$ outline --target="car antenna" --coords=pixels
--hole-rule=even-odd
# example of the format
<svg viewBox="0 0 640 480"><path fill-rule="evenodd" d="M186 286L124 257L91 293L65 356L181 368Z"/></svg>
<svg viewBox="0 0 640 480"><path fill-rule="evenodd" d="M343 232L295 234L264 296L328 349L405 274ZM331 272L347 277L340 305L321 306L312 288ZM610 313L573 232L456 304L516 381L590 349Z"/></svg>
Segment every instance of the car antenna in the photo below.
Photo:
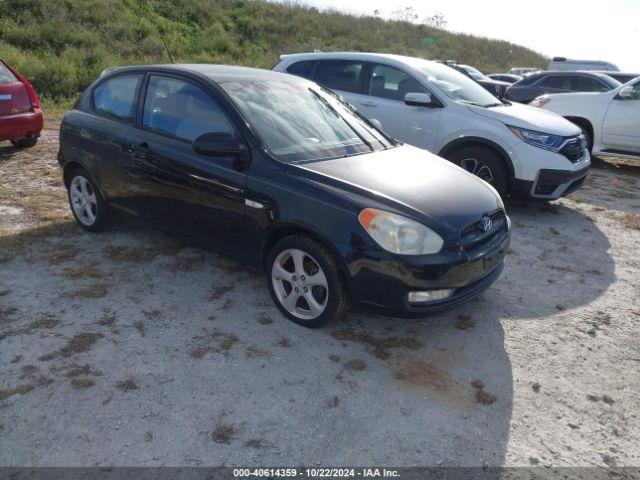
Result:
<svg viewBox="0 0 640 480"><path fill-rule="evenodd" d="M161 40L170 59L172 64L174 64L175 63L171 54L170 50L169 50L167 45L162 34L160 34Z"/></svg>

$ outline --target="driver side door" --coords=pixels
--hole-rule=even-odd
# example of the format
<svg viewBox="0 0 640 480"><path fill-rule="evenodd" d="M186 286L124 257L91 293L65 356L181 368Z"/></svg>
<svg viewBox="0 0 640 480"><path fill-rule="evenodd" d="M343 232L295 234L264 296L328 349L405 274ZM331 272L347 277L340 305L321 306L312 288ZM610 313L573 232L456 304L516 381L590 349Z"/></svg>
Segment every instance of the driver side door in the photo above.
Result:
<svg viewBox="0 0 640 480"><path fill-rule="evenodd" d="M603 143L608 148L636 153L640 153L640 80L633 85L633 92L631 98L624 99L617 96L612 99L604 118L603 127Z"/></svg>
<svg viewBox="0 0 640 480"><path fill-rule="evenodd" d="M138 125L128 138L129 146L124 169L134 185L129 204L143 219L159 227L179 234L221 252L242 259L248 243L245 221L245 192L247 159L204 155L193 150L193 140L206 133L229 133L240 139L239 134L220 104L209 89L186 78L162 74L149 74L142 96L142 108L138 115Z"/></svg>

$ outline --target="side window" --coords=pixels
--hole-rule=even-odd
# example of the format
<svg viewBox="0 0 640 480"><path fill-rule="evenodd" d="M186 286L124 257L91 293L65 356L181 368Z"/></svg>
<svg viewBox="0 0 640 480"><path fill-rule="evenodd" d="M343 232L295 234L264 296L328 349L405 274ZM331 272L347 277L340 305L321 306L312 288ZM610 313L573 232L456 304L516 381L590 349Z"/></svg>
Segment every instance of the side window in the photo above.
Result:
<svg viewBox="0 0 640 480"><path fill-rule="evenodd" d="M17 82L18 80L12 72L1 62L0 63L0 84Z"/></svg>
<svg viewBox="0 0 640 480"><path fill-rule="evenodd" d="M106 81L97 87L93 93L93 101L96 112L106 116L120 120L133 121L135 117L136 100L138 90L142 77L141 75L128 75L126 76L119 76Z"/></svg>
<svg viewBox="0 0 640 480"><path fill-rule="evenodd" d="M303 61L297 62L291 65L286 69L287 73L295 75L306 78L311 78L314 65L316 61L310 60L308 61Z"/></svg>
<svg viewBox="0 0 640 480"><path fill-rule="evenodd" d="M600 92L609 90L608 87L598 80L588 77L577 76L577 77L572 78L571 85L571 91L590 92Z"/></svg>
<svg viewBox="0 0 640 480"><path fill-rule="evenodd" d="M636 82L633 86L633 90L632 99L635 100L640 100L640 81L638 82Z"/></svg>
<svg viewBox="0 0 640 480"><path fill-rule="evenodd" d="M402 101L407 93L428 93L427 89L414 78L406 73L393 67L377 64L372 67L368 94L372 96L394 100Z"/></svg>
<svg viewBox="0 0 640 480"><path fill-rule="evenodd" d="M143 127L171 136L189 141L193 141L202 134L216 132L234 132L233 126L217 103L206 92L196 85L176 78L152 75L149 80L145 100L143 118Z"/></svg>
<svg viewBox="0 0 640 480"><path fill-rule="evenodd" d="M542 80L540 86L549 88L565 90L569 90L570 86L570 78L572 77L567 76L563 76L551 75Z"/></svg>
<svg viewBox="0 0 640 480"><path fill-rule="evenodd" d="M363 62L347 60L322 60L318 67L315 78L316 82L330 89L356 93L360 93L360 88L363 66Z"/></svg>

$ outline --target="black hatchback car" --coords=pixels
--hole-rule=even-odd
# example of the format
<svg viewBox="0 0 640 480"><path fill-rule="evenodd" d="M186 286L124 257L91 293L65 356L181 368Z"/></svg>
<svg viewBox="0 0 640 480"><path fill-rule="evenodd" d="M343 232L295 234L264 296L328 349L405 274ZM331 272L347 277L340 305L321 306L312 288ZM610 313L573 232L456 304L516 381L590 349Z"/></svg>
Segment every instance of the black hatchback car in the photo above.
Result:
<svg viewBox="0 0 640 480"><path fill-rule="evenodd" d="M265 270L268 287L277 307L294 322L315 328L345 314L352 303L396 315L422 315L467 300L492 284L501 273L510 239L510 223L497 192L475 176L430 153L394 142L333 93L307 80L290 75L255 69L210 65L130 66L106 72L84 92L61 125L59 158L73 213L82 229L97 231L105 229L114 210L129 213L148 223Z"/></svg>
<svg viewBox="0 0 640 480"><path fill-rule="evenodd" d="M539 96L546 94L576 92L601 92L613 90L622 84L610 76L600 73L584 71L546 71L528 75L518 82L508 87L505 94L505 99L521 103L529 103Z"/></svg>

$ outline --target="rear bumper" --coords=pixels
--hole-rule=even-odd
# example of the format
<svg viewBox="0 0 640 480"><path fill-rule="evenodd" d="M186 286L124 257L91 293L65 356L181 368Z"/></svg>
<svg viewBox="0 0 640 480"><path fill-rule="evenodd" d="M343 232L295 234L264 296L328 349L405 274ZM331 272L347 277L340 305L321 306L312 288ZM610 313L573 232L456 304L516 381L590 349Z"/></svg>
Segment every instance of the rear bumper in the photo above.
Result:
<svg viewBox="0 0 640 480"><path fill-rule="evenodd" d="M347 264L350 275L348 281L351 300L355 305L363 309L398 317L423 317L440 311L449 309L474 297L492 285L498 278L503 270L505 259L510 243L510 233L508 228L490 241L470 254L447 252L429 256L401 257L382 252L359 255L352 251ZM421 304L410 304L408 300L409 291L453 289L453 293L447 299Z"/></svg>
<svg viewBox="0 0 640 480"><path fill-rule="evenodd" d="M41 109L34 109L34 111L24 113L0 116L0 140L12 140L32 136L39 136L43 126L43 114Z"/></svg>

